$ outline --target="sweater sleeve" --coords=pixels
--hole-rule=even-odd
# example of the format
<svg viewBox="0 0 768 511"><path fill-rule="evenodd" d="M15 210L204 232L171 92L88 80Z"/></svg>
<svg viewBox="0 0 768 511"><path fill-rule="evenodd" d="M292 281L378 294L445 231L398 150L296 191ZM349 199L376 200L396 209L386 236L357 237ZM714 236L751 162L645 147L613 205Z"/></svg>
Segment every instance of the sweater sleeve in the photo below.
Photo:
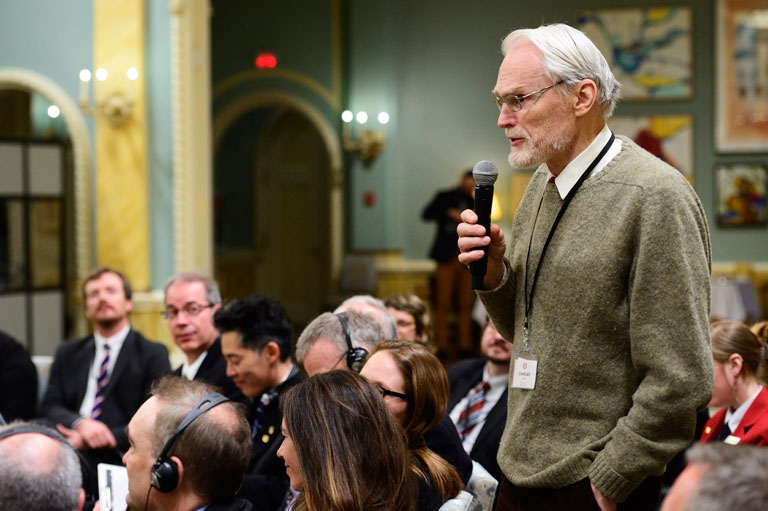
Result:
<svg viewBox="0 0 768 511"><path fill-rule="evenodd" d="M590 468L589 478L607 499L622 502L647 476L661 476L668 461L689 443L694 433L697 411L708 403L713 390L713 368L709 335L710 276L710 245L705 215L692 189L679 179L672 186L659 188L645 196L637 225L627 227L635 230L636 246L628 283L630 349L632 363L638 382L629 412L617 422L606 445L597 455Z"/></svg>
<svg viewBox="0 0 768 511"><path fill-rule="evenodd" d="M515 318L514 304L516 303L515 298L516 293L515 290L516 282L508 258L503 259L505 269L504 276L500 284L494 290L480 290L476 292L479 298L485 307L488 314L497 329L502 336L510 342L514 342Z"/></svg>

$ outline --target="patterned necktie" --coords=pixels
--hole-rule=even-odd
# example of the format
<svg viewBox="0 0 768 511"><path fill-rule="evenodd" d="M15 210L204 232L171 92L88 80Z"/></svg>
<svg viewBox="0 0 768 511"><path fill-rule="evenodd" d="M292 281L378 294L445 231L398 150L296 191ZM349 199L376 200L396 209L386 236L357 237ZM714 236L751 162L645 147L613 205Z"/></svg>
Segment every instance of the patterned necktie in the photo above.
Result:
<svg viewBox="0 0 768 511"><path fill-rule="evenodd" d="M106 389L109 382L109 375L108 371L110 358L110 347L108 343L104 343L104 356L101 363L97 383L97 390L91 414L91 418L95 420L99 419Z"/></svg>
<svg viewBox="0 0 768 511"><path fill-rule="evenodd" d="M728 424L729 423L725 423L722 429L719 433L716 439L718 441L724 441L732 432Z"/></svg>
<svg viewBox="0 0 768 511"><path fill-rule="evenodd" d="M459 434L462 439L471 433L472 429L479 423L480 414L485 404L485 396L490 387L489 382L483 381L475 390L470 397L466 407L461 413L456 426Z"/></svg>

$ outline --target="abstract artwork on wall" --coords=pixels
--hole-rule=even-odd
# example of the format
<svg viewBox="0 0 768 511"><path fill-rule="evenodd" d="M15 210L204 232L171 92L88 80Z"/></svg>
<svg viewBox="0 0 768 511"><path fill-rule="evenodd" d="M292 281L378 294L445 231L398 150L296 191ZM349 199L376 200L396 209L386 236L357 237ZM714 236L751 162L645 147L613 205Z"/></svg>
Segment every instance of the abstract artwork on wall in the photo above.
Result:
<svg viewBox="0 0 768 511"><path fill-rule="evenodd" d="M766 182L768 178L768 168L762 165L754 164L733 164L719 166L716 171L717 220L720 227L761 226L766 225Z"/></svg>
<svg viewBox="0 0 768 511"><path fill-rule="evenodd" d="M622 83L622 97L629 100L666 99L678 99L692 97L691 9L687 7L661 7L657 8L606 9L577 12L577 26L596 44L608 61L615 76Z"/></svg>
<svg viewBox="0 0 768 511"><path fill-rule="evenodd" d="M616 116L609 119L608 123L614 133L627 136L648 151L679 170L692 185L694 176L693 161L693 120L691 115L660 115L658 116Z"/></svg>
<svg viewBox="0 0 768 511"><path fill-rule="evenodd" d="M768 152L768 0L718 0L716 21L717 25L717 119L715 132L717 149L723 152Z"/></svg>

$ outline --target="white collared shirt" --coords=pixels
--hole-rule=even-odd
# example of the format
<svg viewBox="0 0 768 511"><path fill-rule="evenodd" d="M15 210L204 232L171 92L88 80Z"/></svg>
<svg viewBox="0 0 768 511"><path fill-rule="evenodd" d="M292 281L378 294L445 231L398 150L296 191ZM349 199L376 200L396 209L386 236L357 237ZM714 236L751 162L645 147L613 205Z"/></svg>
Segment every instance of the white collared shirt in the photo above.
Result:
<svg viewBox="0 0 768 511"><path fill-rule="evenodd" d="M194 380L195 377L199 369L207 355L208 349L200 355L198 357L193 363L189 364L187 359L184 360L181 370L181 375L189 380Z"/></svg>
<svg viewBox="0 0 768 511"><path fill-rule="evenodd" d="M466 452L470 453L485 422L488 415L500 398L507 386L509 375L508 371L500 375L491 377L488 373L486 364L483 369L482 381L487 381L490 387L485 396L485 402L479 416L479 422L463 440L462 443ZM454 425L458 423L459 418L461 414L467 407L468 401L479 385L478 383L454 406L449 415Z"/></svg>
<svg viewBox="0 0 768 511"><path fill-rule="evenodd" d="M100 367L105 353L104 346L108 341L110 348L110 357L108 367L108 374L111 375L123 344L130 330L130 325L126 324L122 329L110 338L105 338L96 332L94 333L95 347L95 354L90 367L87 388L78 413L83 417L90 417L95 399L97 390Z"/></svg>
<svg viewBox="0 0 768 511"><path fill-rule="evenodd" d="M726 413L724 422L730 428L731 432L735 432L744 416L751 405L757 397L763 387L761 384L758 389L751 398L743 403L733 412L730 407Z"/></svg>
<svg viewBox="0 0 768 511"><path fill-rule="evenodd" d="M562 199L564 199L579 179L581 175L598 155L611 136L611 131L606 124L593 140L590 145L568 164L555 179L555 184ZM623 142L617 137L603 158L597 164L589 176L592 176L603 170L612 159L619 154ZM552 173L548 171L548 178L554 177Z"/></svg>

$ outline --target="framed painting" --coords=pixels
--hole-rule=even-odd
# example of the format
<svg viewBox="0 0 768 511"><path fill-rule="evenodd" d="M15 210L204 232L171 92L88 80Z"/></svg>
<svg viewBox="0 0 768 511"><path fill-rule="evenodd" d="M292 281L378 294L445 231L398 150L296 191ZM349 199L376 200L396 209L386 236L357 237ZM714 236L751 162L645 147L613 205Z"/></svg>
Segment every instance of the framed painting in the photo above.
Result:
<svg viewBox="0 0 768 511"><path fill-rule="evenodd" d="M693 118L689 115L660 115L656 116L615 116L609 119L608 123L614 133L624 135L632 139L640 146L680 171L693 186L694 179L693 156Z"/></svg>
<svg viewBox="0 0 768 511"><path fill-rule="evenodd" d="M608 61L614 74L622 85L622 97L628 100L681 99L692 97L692 32L691 9L687 7L657 7L659 8L602 9L577 12L577 26L596 44Z"/></svg>
<svg viewBox="0 0 768 511"><path fill-rule="evenodd" d="M730 164L718 166L716 170L716 184L717 216L718 226L725 227L766 226L766 183L768 179L768 167L760 164Z"/></svg>
<svg viewBox="0 0 768 511"><path fill-rule="evenodd" d="M722 152L768 152L768 0L718 0L716 17L717 29L717 90L716 99L717 107L715 135L717 149Z"/></svg>

